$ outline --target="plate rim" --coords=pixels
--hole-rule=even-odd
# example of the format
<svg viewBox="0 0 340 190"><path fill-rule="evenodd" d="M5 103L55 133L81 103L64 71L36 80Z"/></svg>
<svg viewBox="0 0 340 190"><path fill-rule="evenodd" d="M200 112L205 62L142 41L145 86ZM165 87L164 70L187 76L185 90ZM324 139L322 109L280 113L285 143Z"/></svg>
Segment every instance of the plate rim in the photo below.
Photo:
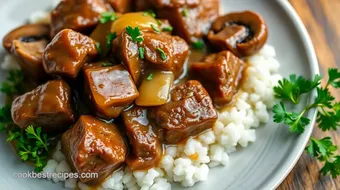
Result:
<svg viewBox="0 0 340 190"><path fill-rule="evenodd" d="M295 28L296 28L300 38L302 39L303 46L305 46L306 53L306 57L309 59L308 63L310 67L312 75L320 74L319 64L318 61L314 46L311 39L309 34L305 26L300 17L292 5L288 0L277 0L277 2L284 10L291 19ZM297 154L291 154L292 157L294 157L293 160L281 166L281 168L286 168L284 171L279 173L277 172L272 176L270 181L263 185L263 189L276 189L286 178L294 168L301 157L310 138L314 129L316 120L317 113L317 109L313 109L309 112L308 116L312 116L311 122L304 132L305 136L301 144L299 145L300 147L296 150ZM309 99L307 103L310 104L316 97L316 91L315 89L308 99Z"/></svg>

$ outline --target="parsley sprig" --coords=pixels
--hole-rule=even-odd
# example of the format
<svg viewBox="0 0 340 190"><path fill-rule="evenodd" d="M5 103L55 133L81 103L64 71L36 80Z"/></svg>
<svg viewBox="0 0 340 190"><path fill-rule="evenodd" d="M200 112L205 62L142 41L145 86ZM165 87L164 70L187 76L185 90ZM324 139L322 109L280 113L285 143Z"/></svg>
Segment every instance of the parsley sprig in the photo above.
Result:
<svg viewBox="0 0 340 190"><path fill-rule="evenodd" d="M111 47L112 42L117 36L116 32L112 32L114 33L110 33L106 36L106 40L107 46L108 48L112 48Z"/></svg>
<svg viewBox="0 0 340 190"><path fill-rule="evenodd" d="M320 85L321 76L316 75L313 80L308 80L301 76L292 75L287 79L280 80L278 86L274 87L274 91L277 97L291 102L295 104L299 104L299 99L302 94L311 92L312 90L316 89L317 93L317 97L313 103L307 106L299 113L287 111L285 104L281 102L273 107L274 117L274 122L279 123L284 123L289 126L290 131L299 133L300 134L304 132L306 126L310 123L310 119L304 116L310 109L315 108L318 110L317 119L318 127L324 131L331 130L337 130L340 125L340 102L334 102L335 98L331 94L328 88L331 86L335 88L340 88L340 73L338 69L332 69L334 68L328 70L329 78L326 85L322 88ZM306 149L307 153L325 163L324 167L321 170L321 174L326 175L331 174L332 177L336 177L340 175L340 155L334 155L338 149L338 147L332 143L330 137L326 137L319 140L311 137L311 143Z"/></svg>
<svg viewBox="0 0 340 190"><path fill-rule="evenodd" d="M284 79L280 81L278 86L274 87L274 91L277 98L288 100L292 101L295 105L299 103L299 96L302 94L309 92L313 89L319 85L322 78L318 75L315 76L313 81L307 80L303 77L301 76L297 77L296 75L290 75L289 79Z"/></svg>
<svg viewBox="0 0 340 190"><path fill-rule="evenodd" d="M6 141L16 141L17 148L19 157L24 161L35 162L35 171L40 172L46 165L48 156L48 152L50 148L50 140L47 135L41 131L41 127L35 128L31 125L24 130L14 125L11 116L11 109L9 105L6 105L0 109L0 127L1 131L7 131L8 136Z"/></svg>
<svg viewBox="0 0 340 190"><path fill-rule="evenodd" d="M21 94L24 92L24 83L23 85L24 78L23 73L19 70L12 70L10 71L6 81L3 82L0 89L1 92L8 96L11 96Z"/></svg>
<svg viewBox="0 0 340 190"><path fill-rule="evenodd" d="M144 40L142 36L141 35L140 29L138 27L132 28L131 26L127 26L126 28L126 32L131 36L132 41L137 42L142 42Z"/></svg>

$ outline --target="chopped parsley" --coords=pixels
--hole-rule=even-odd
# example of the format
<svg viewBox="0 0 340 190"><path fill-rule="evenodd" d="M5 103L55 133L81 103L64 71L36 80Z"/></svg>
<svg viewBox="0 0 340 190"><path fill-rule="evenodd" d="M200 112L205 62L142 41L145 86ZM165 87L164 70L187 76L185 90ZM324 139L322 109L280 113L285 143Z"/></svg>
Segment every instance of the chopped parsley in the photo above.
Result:
<svg viewBox="0 0 340 190"><path fill-rule="evenodd" d="M162 25L162 24L161 20L157 19L156 20L156 21L158 25Z"/></svg>
<svg viewBox="0 0 340 190"><path fill-rule="evenodd" d="M145 49L144 47L140 47L138 48L139 52L139 55L140 59L144 59Z"/></svg>
<svg viewBox="0 0 340 190"><path fill-rule="evenodd" d="M162 31L169 32L173 31L173 27L171 26L166 26L168 27L164 27L163 26Z"/></svg>
<svg viewBox="0 0 340 190"><path fill-rule="evenodd" d="M101 18L99 19L100 23L104 24L110 21L113 21L117 19L115 12L109 11L111 12L104 12L101 14Z"/></svg>
<svg viewBox="0 0 340 190"><path fill-rule="evenodd" d="M202 49L204 47L204 43L203 40L197 40L197 41L192 43L192 47L195 49Z"/></svg>
<svg viewBox="0 0 340 190"><path fill-rule="evenodd" d="M186 17L189 15L188 9L187 8L183 8L182 13L183 16Z"/></svg>
<svg viewBox="0 0 340 190"><path fill-rule="evenodd" d="M102 63L102 66L105 67L113 66L113 64L111 63Z"/></svg>
<svg viewBox="0 0 340 190"><path fill-rule="evenodd" d="M167 57L164 51L160 48L156 48L156 49L160 54L162 60L164 61L168 58Z"/></svg>
<svg viewBox="0 0 340 190"><path fill-rule="evenodd" d="M151 28L157 33L161 32L160 31L160 30L156 25L152 24L151 23Z"/></svg>
<svg viewBox="0 0 340 190"><path fill-rule="evenodd" d="M148 15L154 18L156 18L156 12L155 14L154 10L150 9L146 11L145 10L143 14L144 16L148 16Z"/></svg>
<svg viewBox="0 0 340 190"><path fill-rule="evenodd" d="M149 81L153 79L153 73L150 73L147 78L146 80Z"/></svg>
<svg viewBox="0 0 340 190"><path fill-rule="evenodd" d="M126 31L131 37L132 41L137 42L142 42L144 40L142 36L141 35L140 29L138 27L132 28L131 26L127 26L129 27L126 27Z"/></svg>
<svg viewBox="0 0 340 190"><path fill-rule="evenodd" d="M112 32L114 33L110 33L110 34L106 36L107 47L110 48L111 48L112 40L114 40L117 36L116 32Z"/></svg>

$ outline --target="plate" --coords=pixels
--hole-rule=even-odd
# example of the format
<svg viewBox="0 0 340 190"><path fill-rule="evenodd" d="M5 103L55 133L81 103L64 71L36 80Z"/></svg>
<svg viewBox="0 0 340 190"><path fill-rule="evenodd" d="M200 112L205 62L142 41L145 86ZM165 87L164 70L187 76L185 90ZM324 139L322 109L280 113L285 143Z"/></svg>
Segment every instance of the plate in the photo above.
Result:
<svg viewBox="0 0 340 190"><path fill-rule="evenodd" d="M310 125L302 135L296 135L289 132L287 127L270 122L256 130L257 141L245 148L231 154L229 166L215 168L210 170L209 177L207 181L199 183L190 189L198 189L202 190L211 189L217 190L228 189L273 189L277 187L289 173L301 155L313 129L315 118L315 110L311 110L308 114L308 118L313 118ZM308 77L313 76L319 72L316 56L310 39L307 32L300 19L288 1L284 0L221 0L221 12L226 13L232 11L251 10L257 12L263 16L267 23L269 30L269 38L267 43L272 45L276 48L277 58L281 64L280 73L284 76L294 73ZM39 179L17 179L13 178L13 173L32 171L31 167L21 162L12 150L5 140L5 134L0 134L0 164L1 162L0 179L1 189L58 189L62 188L62 184L54 184L50 181ZM36 0L32 1L26 0L0 0L1 5L0 10L0 36L1 40L8 31L22 24L32 12L40 10L48 10L53 0ZM302 98L301 105L306 105L316 96L313 94ZM0 83L4 79L5 73L0 71ZM4 97L0 94L0 103L2 106ZM177 185L173 185L173 189L179 189ZM1 48L0 52L5 51Z"/></svg>

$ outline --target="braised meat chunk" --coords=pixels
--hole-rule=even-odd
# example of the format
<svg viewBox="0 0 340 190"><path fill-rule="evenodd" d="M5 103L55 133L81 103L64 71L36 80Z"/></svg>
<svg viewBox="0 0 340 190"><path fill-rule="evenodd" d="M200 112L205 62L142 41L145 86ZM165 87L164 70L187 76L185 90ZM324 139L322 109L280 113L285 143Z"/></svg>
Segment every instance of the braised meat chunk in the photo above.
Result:
<svg viewBox="0 0 340 190"><path fill-rule="evenodd" d="M188 57L189 52L189 48L186 42L182 39L176 36L172 36L165 34L160 34L149 32L142 32L143 42L137 43L131 40L131 36L125 31L118 37L112 42L112 51L114 55L118 56L118 59L122 61L129 71L131 75L136 83L140 80L140 76L141 76L145 69L156 69L166 71L172 71L176 78L180 76L183 70L183 66ZM143 57L140 56L140 51L141 47L143 50Z"/></svg>
<svg viewBox="0 0 340 190"><path fill-rule="evenodd" d="M107 178L112 172L120 167L125 160L127 152L127 148L124 140L116 125L114 124L106 123L91 116L81 116L76 124L62 135L61 141L62 147L62 151L70 164L74 172L83 173L97 173L99 178L80 178L81 182L89 184L98 184Z"/></svg>
<svg viewBox="0 0 340 190"><path fill-rule="evenodd" d="M137 98L139 94L136 88L135 84L130 75L128 71L121 65L115 65L117 66L99 67L91 67L85 70L85 89L87 97L92 104L94 108L97 115L98 116L103 118L110 119L118 117L121 112L124 108L128 106Z"/></svg>
<svg viewBox="0 0 340 190"><path fill-rule="evenodd" d="M56 35L52 41L48 44L43 54L43 65L46 72L51 75L64 76L72 78L76 78L83 65L88 61L96 57L98 53L96 49L95 42L91 38L69 29L65 29Z"/></svg>
<svg viewBox="0 0 340 190"><path fill-rule="evenodd" d="M18 97L13 101L11 111L13 120L15 124L22 128L26 128L30 125L41 127L43 131L56 134L67 130L69 126L73 124L75 119L71 106L71 90L67 83L62 80L53 80L55 81L50 81L38 87L32 91Z"/></svg>
<svg viewBox="0 0 340 190"><path fill-rule="evenodd" d="M195 7L199 5L200 1L204 1L202 0L148 0L157 8L169 7L173 8L184 7L184 6L189 7Z"/></svg>
<svg viewBox="0 0 340 190"><path fill-rule="evenodd" d="M183 66L185 62L188 57L189 52L189 48L186 42L182 39L180 37L168 35L162 35L155 33L144 33L144 37L143 46L145 49L145 58L146 64L145 62L147 68L163 70L164 71L172 71L176 79L181 75L183 70Z"/></svg>
<svg viewBox="0 0 340 190"><path fill-rule="evenodd" d="M125 125L125 130L128 136L133 151L131 157L127 161L129 168L133 170L140 170L149 168L157 165L160 159L162 154L162 150L160 141L157 136L147 118L147 108L146 108L136 106L131 109L122 113L122 117Z"/></svg>
<svg viewBox="0 0 340 190"><path fill-rule="evenodd" d="M230 102L237 91L243 76L243 71L246 65L244 61L234 55L229 51L223 51L218 53L209 55L202 60L202 62L192 63L190 70L192 75L200 81L208 91L215 105L222 106Z"/></svg>
<svg viewBox="0 0 340 190"><path fill-rule="evenodd" d="M107 0L110 5L111 5L115 12L123 13L130 12L132 9L132 1L134 0Z"/></svg>
<svg viewBox="0 0 340 190"><path fill-rule="evenodd" d="M102 13L111 10L109 5L103 0L62 0L58 6L52 11L51 16L51 37L55 36L57 33L64 29L71 29L83 33L88 33L97 25Z"/></svg>
<svg viewBox="0 0 340 190"><path fill-rule="evenodd" d="M219 15L219 0L201 0L199 6L190 8L185 6L174 8L166 8L158 9L157 14L160 18L168 19L171 24L174 28L174 33L178 35L184 39L189 43L196 42L206 34L207 34L210 28L212 21L216 19Z"/></svg>
<svg viewBox="0 0 340 190"><path fill-rule="evenodd" d="M191 136L197 135L203 131L212 127L216 121L218 116L211 99L209 95L202 85L197 81L192 80L181 85L176 87L171 93L171 101L164 105L157 107L152 107L148 113L149 119L153 122L154 126L162 129L163 133L163 138L166 144L175 144L180 142Z"/></svg>

